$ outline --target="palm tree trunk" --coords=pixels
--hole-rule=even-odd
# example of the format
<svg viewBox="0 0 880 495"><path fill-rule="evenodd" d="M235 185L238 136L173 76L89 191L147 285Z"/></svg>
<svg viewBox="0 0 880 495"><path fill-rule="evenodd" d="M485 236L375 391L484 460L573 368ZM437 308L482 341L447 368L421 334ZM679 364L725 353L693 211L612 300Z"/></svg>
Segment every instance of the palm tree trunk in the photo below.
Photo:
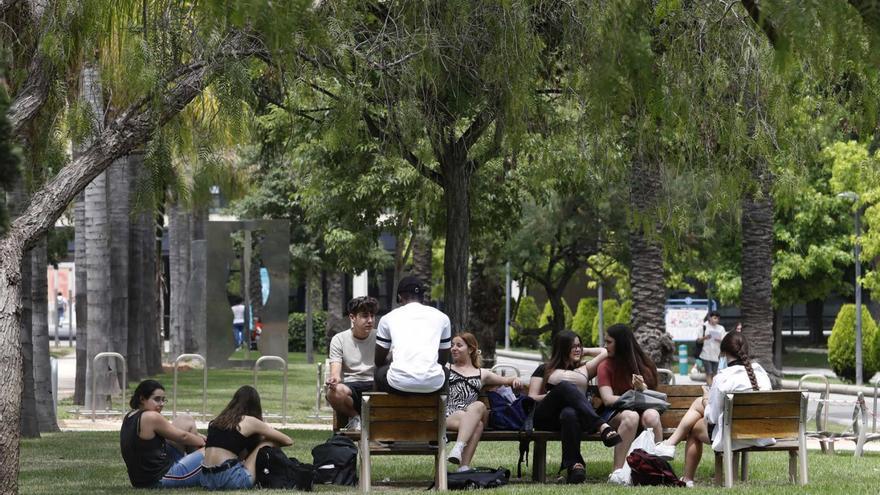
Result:
<svg viewBox="0 0 880 495"><path fill-rule="evenodd" d="M85 386L87 367L87 315L88 311L87 296L87 263L85 235L85 193L79 193L76 198L74 211L75 221L75 271L76 325L76 372L75 379L74 404L84 405L85 395Z"/></svg>
<svg viewBox="0 0 880 495"><path fill-rule="evenodd" d="M170 311L170 329L171 351L172 357L177 356L186 352L186 333L188 309L188 295L187 284L189 276L190 253L189 216L179 204L172 204L169 208L169 233Z"/></svg>
<svg viewBox="0 0 880 495"><path fill-rule="evenodd" d="M48 294L46 237L44 235L34 246L31 250L32 312L34 389L39 427L41 432L54 432L59 430L52 391L48 327ZM57 333L61 328L56 328Z"/></svg>
<svg viewBox="0 0 880 495"><path fill-rule="evenodd" d="M674 345L670 336L665 330L664 314L666 297L662 250L659 244L646 230L652 223L646 220L656 208L657 194L661 190L660 165L640 156L634 159L630 172L630 199L635 211L635 221L630 230L629 243L631 258L630 283L633 303L631 325L638 341L644 350L655 362L658 366L669 366L674 352Z"/></svg>
<svg viewBox="0 0 880 495"><path fill-rule="evenodd" d="M145 286L142 292L141 304L144 309L142 321L145 342L145 358L147 374L151 376L155 375L162 371L162 355L164 340L162 334L162 320L163 322L161 279L161 242L156 221L152 214L148 214L144 219L144 258L143 269Z"/></svg>
<svg viewBox="0 0 880 495"><path fill-rule="evenodd" d="M137 211L130 219L129 229L130 233L128 257L130 261L128 275L128 319L127 354L128 378L133 381L138 381L147 376L145 354L146 342L144 330L143 319L148 316L145 312L149 309L143 305L143 297L142 293L145 289L144 279L150 275L144 268L145 255L144 251L145 221L152 211ZM139 179L145 176L143 161L144 157L142 153L134 153L129 156L129 191L136 191ZM130 204L134 204L134 197Z"/></svg>
<svg viewBox="0 0 880 495"><path fill-rule="evenodd" d="M758 185L758 190L749 194L743 201L742 223L742 287L741 304L743 323L743 332L748 337L753 358L761 364L776 383L780 380L780 374L773 363L772 251L773 229L773 202L770 193L771 177L766 165L762 163L755 167L755 178Z"/></svg>
<svg viewBox="0 0 880 495"><path fill-rule="evenodd" d="M130 225L131 212L130 189L131 173L128 156L117 159L107 171L107 186L112 193L108 194L108 210L110 224L111 276L111 299L110 350L124 354L128 362L129 304L129 254L131 230ZM118 369L118 379L121 384L121 369Z"/></svg>

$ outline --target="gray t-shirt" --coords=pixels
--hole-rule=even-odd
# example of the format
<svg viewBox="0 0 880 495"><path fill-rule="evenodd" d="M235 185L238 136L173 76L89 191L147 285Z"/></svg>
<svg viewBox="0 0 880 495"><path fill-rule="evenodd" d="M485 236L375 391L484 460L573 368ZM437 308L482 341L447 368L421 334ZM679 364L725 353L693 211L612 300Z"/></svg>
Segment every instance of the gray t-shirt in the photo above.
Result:
<svg viewBox="0 0 880 495"><path fill-rule="evenodd" d="M342 364L342 378L344 382L374 381L376 329L372 330L367 338L362 340L354 337L351 329L336 334L332 339L329 350L329 359L331 363L338 362Z"/></svg>

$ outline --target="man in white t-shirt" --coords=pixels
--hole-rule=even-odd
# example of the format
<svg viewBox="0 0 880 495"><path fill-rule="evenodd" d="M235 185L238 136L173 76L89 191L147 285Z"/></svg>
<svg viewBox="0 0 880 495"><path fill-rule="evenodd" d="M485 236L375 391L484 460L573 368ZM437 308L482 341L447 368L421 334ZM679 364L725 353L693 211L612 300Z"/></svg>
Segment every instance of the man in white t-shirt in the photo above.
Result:
<svg viewBox="0 0 880 495"><path fill-rule="evenodd" d="M451 337L451 324L448 316L435 308L423 304L424 286L418 278L408 275L399 282L397 296L401 305L380 319L376 337L375 358L376 368L375 381L377 390L402 394L426 394L436 392L444 386L446 378L444 364L448 362ZM385 363L390 350L394 354L391 364Z"/></svg>
<svg viewBox="0 0 880 495"><path fill-rule="evenodd" d="M724 327L720 323L720 313L714 310L709 312L702 336L697 338L697 342L703 341L703 349L700 355L700 359L703 363L706 377L707 385L711 386L715 375L718 373L718 365L720 353L720 344L727 333Z"/></svg>
<svg viewBox="0 0 880 495"><path fill-rule="evenodd" d="M374 327L375 316L378 308L378 301L371 296L354 297L348 304L347 310L352 325L350 329L337 334L332 338L329 349L330 372L326 384L327 389L326 398L334 410L350 419L345 428L349 430L359 430L362 392L372 391L374 387L375 351L376 333Z"/></svg>

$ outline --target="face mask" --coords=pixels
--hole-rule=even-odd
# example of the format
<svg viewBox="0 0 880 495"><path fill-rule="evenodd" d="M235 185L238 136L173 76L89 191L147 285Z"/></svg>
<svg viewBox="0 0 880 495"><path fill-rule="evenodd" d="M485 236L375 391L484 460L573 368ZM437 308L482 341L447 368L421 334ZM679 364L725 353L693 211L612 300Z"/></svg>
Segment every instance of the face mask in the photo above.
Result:
<svg viewBox="0 0 880 495"><path fill-rule="evenodd" d="M718 369L719 371L726 368L727 366L727 360L726 356L721 355L719 359L718 365Z"/></svg>

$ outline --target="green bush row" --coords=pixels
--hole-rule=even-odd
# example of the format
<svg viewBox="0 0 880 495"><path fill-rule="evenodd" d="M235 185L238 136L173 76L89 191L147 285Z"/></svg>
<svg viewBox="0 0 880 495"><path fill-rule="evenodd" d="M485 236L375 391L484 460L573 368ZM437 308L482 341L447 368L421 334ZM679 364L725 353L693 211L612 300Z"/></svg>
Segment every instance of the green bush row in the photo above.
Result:
<svg viewBox="0 0 880 495"><path fill-rule="evenodd" d="M306 313L290 313L288 319L288 348L289 352L304 352L306 349ZM315 311L313 315L313 348L318 351L323 352L328 346L325 329L326 315L325 311Z"/></svg>
<svg viewBox="0 0 880 495"><path fill-rule="evenodd" d="M552 308L548 301L539 315L534 298L525 295L520 303L515 321L516 325L510 329L511 344L518 347L536 348L539 341L546 345L550 345L551 331L539 332L543 328L549 324ZM572 315L570 307L563 300L565 315L565 328L570 329L579 335L585 346L598 346L598 330L599 326L598 313L598 302L596 298L582 298L578 304L576 312ZM603 303L603 315L605 328L616 323L629 323L632 301L626 301L622 304L613 299L605 299Z"/></svg>

